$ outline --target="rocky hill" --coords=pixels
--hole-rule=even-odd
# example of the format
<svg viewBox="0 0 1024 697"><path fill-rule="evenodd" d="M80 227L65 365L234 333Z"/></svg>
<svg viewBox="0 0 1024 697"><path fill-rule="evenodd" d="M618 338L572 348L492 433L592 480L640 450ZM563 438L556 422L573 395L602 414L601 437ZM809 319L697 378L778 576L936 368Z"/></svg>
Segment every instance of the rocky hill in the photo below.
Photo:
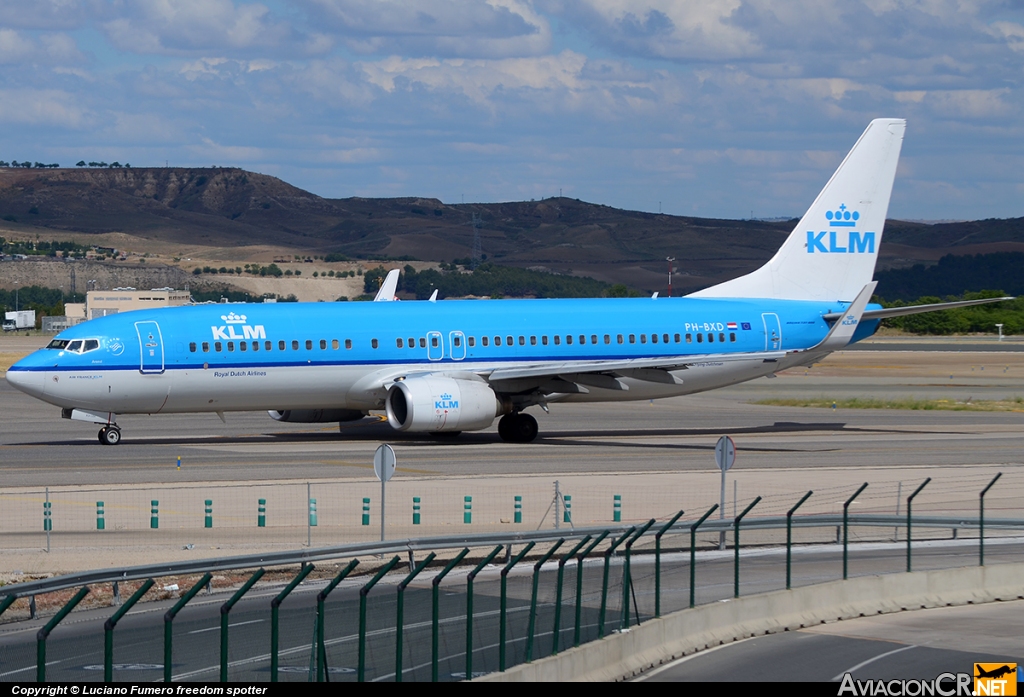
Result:
<svg viewBox="0 0 1024 697"><path fill-rule="evenodd" d="M756 268L772 255L795 222L715 220L625 211L564 197L525 202L449 205L434 199L324 199L272 177L232 168L120 168L116 169L0 169L0 236L5 226L15 233L38 233L43 239L60 237L60 231L93 234L117 232L148 240L190 245L245 248L261 244L302 254L340 253L355 258L406 257L440 262L471 256L475 232L478 227L483 254L496 263L582 275L646 290L663 289L667 256L676 257L678 291L696 289ZM933 263L946 253L973 254L1000 251L1024 251L1024 219L933 225L890 221L881 249L881 268Z"/></svg>

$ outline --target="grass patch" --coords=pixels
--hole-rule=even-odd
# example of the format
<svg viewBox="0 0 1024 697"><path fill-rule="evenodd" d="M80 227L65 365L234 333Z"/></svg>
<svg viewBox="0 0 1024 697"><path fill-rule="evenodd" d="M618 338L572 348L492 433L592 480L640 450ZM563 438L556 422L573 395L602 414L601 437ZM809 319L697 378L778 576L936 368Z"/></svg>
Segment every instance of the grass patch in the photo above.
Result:
<svg viewBox="0 0 1024 697"><path fill-rule="evenodd" d="M926 400L918 399L875 399L867 398L833 399L820 397L808 399L766 399L752 402L761 405L820 408L855 409L925 410L966 411L999 411L1024 412L1024 398L1018 397L1007 400L979 400L961 401L949 399Z"/></svg>

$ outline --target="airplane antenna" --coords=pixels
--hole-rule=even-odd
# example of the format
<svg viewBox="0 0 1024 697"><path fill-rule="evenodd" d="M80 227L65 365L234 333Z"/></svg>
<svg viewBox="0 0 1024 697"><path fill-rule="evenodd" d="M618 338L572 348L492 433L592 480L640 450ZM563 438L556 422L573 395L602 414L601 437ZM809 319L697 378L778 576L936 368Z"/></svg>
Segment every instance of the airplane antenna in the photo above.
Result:
<svg viewBox="0 0 1024 697"><path fill-rule="evenodd" d="M474 236L471 266L472 270L476 269L482 259L482 251L480 235L480 230L482 222L478 214L473 212L472 223L474 230Z"/></svg>

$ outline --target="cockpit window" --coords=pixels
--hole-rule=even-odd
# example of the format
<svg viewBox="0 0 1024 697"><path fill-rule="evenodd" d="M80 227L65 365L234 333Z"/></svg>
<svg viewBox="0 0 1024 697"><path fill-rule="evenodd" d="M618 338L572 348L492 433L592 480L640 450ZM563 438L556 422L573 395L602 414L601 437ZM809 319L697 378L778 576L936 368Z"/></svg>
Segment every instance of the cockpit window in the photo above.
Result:
<svg viewBox="0 0 1024 697"><path fill-rule="evenodd" d="M47 349L64 350L67 346L70 340L63 339L53 339L46 347Z"/></svg>
<svg viewBox="0 0 1024 697"><path fill-rule="evenodd" d="M87 352L99 349L99 341L95 339L88 339L84 341L83 352Z"/></svg>
<svg viewBox="0 0 1024 697"><path fill-rule="evenodd" d="M47 346L48 349L57 349L80 354L97 350L101 347L98 339L70 340L53 339Z"/></svg>
<svg viewBox="0 0 1024 697"><path fill-rule="evenodd" d="M68 351L77 353L81 352L82 344L83 342L80 340L74 340L69 343L66 349Z"/></svg>

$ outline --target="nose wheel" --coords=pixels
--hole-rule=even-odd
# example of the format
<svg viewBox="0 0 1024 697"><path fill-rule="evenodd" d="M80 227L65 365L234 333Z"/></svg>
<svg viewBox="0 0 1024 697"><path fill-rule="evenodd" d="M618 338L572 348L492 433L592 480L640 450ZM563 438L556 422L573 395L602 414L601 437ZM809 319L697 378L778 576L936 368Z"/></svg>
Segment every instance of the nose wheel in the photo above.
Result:
<svg viewBox="0 0 1024 697"><path fill-rule="evenodd" d="M102 427L98 434L98 439L101 444L108 445L117 445L121 440L121 434L120 429L116 426L111 425Z"/></svg>
<svg viewBox="0 0 1024 697"><path fill-rule="evenodd" d="M500 438L505 442L522 443L532 442L538 436L538 425L536 419L528 414L517 412L504 415L499 421L498 430Z"/></svg>

